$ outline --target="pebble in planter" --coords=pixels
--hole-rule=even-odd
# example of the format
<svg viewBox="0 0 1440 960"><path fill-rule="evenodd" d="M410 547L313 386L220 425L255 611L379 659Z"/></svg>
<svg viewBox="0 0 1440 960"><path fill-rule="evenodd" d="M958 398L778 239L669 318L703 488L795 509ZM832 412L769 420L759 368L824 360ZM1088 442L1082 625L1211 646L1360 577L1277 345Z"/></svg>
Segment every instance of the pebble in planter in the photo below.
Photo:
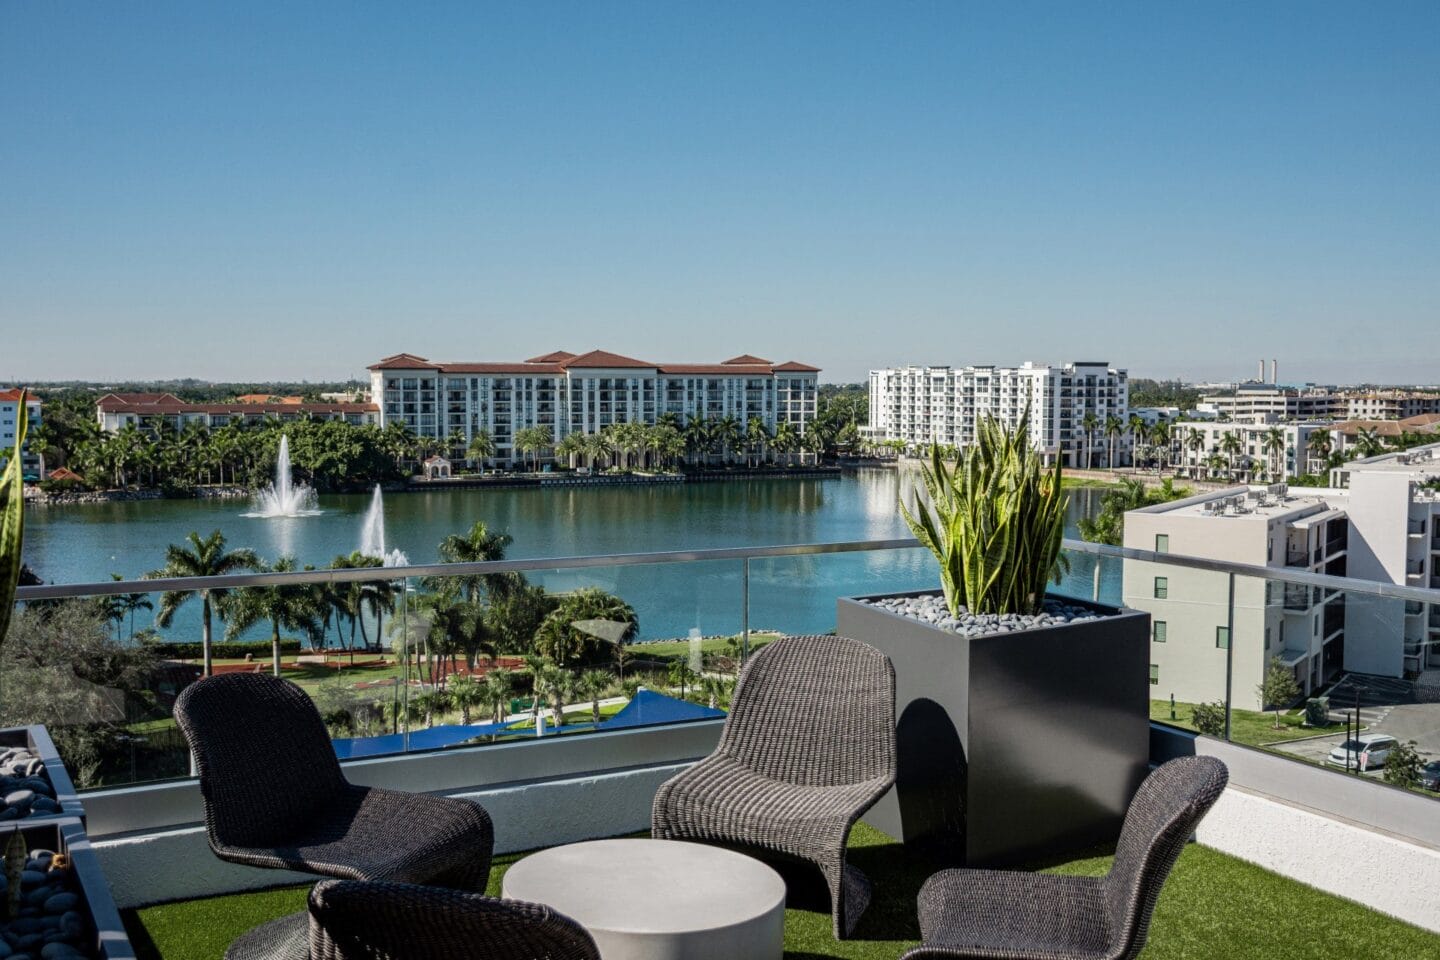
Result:
<svg viewBox="0 0 1440 960"><path fill-rule="evenodd" d="M35 849L22 854L20 870L8 870L0 879L0 902L6 905L6 916L0 923L0 958L7 960L75 960L94 957L84 903L76 888L78 884L66 857L49 850ZM19 898L12 895L18 882Z"/></svg>
<svg viewBox="0 0 1440 960"><path fill-rule="evenodd" d="M0 751L0 798L5 806L0 811L0 821L21 819L33 815L53 815L62 812L41 758L27 748L14 747Z"/></svg>
<svg viewBox="0 0 1440 960"><path fill-rule="evenodd" d="M888 597L861 601L871 606L914 619L969 637L1090 621L1101 618L1093 609L1067 603L1057 598L1046 598L1042 611L1036 614L973 614L961 604L953 616L943 596L934 594L915 597Z"/></svg>

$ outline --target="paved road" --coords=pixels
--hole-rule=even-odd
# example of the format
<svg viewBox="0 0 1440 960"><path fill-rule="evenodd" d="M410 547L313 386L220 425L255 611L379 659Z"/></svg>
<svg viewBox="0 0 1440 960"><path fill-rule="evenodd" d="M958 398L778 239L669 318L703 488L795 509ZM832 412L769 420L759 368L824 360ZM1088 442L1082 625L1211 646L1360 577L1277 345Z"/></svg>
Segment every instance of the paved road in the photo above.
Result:
<svg viewBox="0 0 1440 960"><path fill-rule="evenodd" d="M1386 733L1402 741L1414 741L1423 761L1440 758L1440 703L1381 702L1390 698L1396 691L1386 691L1385 695L1374 695L1368 698L1362 697L1360 713L1365 733ZM1345 739L1343 729L1339 732L1328 736L1280 745L1273 748L1301 757L1312 762L1323 764L1331 749ZM1347 706L1353 702L1353 688L1341 691L1341 697L1332 696L1332 719L1343 720L1345 711L1336 709L1338 703ZM1367 776L1379 778L1379 770L1366 772Z"/></svg>

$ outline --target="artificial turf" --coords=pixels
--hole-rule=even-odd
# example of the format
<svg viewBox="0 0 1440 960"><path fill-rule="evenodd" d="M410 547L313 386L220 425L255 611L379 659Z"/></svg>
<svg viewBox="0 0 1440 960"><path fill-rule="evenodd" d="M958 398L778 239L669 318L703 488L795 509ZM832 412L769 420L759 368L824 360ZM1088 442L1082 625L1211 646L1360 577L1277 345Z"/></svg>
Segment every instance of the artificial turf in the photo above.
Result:
<svg viewBox="0 0 1440 960"><path fill-rule="evenodd" d="M1281 960L1322 956L1350 960L1410 960L1440 956L1439 936L1193 843L1181 856L1159 900L1143 960ZM901 846L862 824L851 835L852 861L872 878L877 894L851 941L835 942L823 888L807 879L792 883L785 931L786 957L795 960L825 959L892 960L918 940L914 896L933 866L907 854ZM218 960L234 937L266 920L304 908L307 887L286 888L150 907L126 913L126 923L141 960ZM1055 865L1052 872L1095 876L1109 868L1110 856L1099 856ZM519 856L497 857L488 892L498 895L502 875Z"/></svg>

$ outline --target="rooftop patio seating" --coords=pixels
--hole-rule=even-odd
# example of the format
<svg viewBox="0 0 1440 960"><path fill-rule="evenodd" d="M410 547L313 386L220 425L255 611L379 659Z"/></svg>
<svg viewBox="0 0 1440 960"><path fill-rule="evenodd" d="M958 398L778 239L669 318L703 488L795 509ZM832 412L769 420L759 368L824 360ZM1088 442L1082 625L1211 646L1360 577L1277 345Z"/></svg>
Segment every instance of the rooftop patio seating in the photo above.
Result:
<svg viewBox="0 0 1440 960"><path fill-rule="evenodd" d="M800 859L818 865L830 890L835 937L848 937L872 898L869 880L846 861L846 843L853 824L895 783L895 675L889 659L870 646L845 637L807 636L780 639L753 655L741 674L717 749L709 757L662 785L652 807L652 833L656 838L707 841Z"/></svg>
<svg viewBox="0 0 1440 960"><path fill-rule="evenodd" d="M196 758L210 846L220 859L258 867L289 869L347 879L426 883L466 890L483 890L489 873L493 842L491 818L478 803L353 785L345 778L315 704L300 688L283 679L255 674L230 674L203 679L188 687L177 700L174 714Z"/></svg>
<svg viewBox="0 0 1440 960"><path fill-rule="evenodd" d="M939 872L926 882L917 899L923 944L905 954L904 960L930 960L936 958L1008 958L1012 960L1133 960L1144 946L1153 910L1166 877L1202 818L1224 790L1229 776L1223 763L1211 756L1174 759L1155 770L1143 783L1130 805L1110 873L1101 877L1074 877L1007 871L956 869Z"/></svg>
<svg viewBox="0 0 1440 960"><path fill-rule="evenodd" d="M236 943L227 956L288 956L269 949L278 944L299 944L300 955L311 960L469 960L480 956L492 960L599 960L600 955L591 937L579 924L544 905L493 898L477 893L400 883L331 880L318 883L309 894L308 911L285 917L255 929Z"/></svg>

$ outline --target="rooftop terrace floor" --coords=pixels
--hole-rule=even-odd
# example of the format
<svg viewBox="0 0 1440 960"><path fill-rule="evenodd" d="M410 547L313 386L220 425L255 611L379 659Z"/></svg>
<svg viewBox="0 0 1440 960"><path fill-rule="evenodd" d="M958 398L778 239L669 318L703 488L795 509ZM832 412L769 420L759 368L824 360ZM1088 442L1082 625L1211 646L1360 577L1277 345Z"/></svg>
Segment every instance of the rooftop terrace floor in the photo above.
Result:
<svg viewBox="0 0 1440 960"><path fill-rule="evenodd" d="M1143 960L1247 960L1253 958L1345 957L1360 960L1440 956L1440 936L1193 843L1182 855L1159 901ZM860 960L891 960L918 941L915 895L933 867L910 855L887 837L861 824L852 833L851 860L875 881L876 897L856 932L857 939L838 943L831 935L831 919L817 879L813 901L805 884L793 886L786 918L786 957L798 960L833 957ZM267 920L303 909L308 887L298 886L145 908L127 913L126 923L141 960L217 960L234 937ZM1094 876L1108 870L1110 856L1097 856L1052 866L1049 872ZM505 870L524 855L498 856L489 881L489 893L497 895Z"/></svg>

